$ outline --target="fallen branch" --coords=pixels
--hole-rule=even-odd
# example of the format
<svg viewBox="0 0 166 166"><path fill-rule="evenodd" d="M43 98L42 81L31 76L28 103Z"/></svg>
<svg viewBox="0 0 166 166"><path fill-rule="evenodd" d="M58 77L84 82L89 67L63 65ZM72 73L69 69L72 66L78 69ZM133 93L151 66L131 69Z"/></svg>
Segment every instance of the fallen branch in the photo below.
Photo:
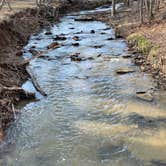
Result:
<svg viewBox="0 0 166 166"><path fill-rule="evenodd" d="M31 67L27 66L26 69L31 78L33 84L37 91L41 93L43 96L47 96L47 95L42 89L38 83L35 76L33 72L30 68Z"/></svg>

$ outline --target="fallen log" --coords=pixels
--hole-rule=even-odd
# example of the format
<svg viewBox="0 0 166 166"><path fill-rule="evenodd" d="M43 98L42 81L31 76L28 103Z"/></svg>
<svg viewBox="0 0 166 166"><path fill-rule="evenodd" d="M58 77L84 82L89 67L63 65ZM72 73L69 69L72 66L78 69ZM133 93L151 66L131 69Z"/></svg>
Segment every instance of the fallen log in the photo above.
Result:
<svg viewBox="0 0 166 166"><path fill-rule="evenodd" d="M36 77L33 72L29 66L27 66L26 69L31 78L33 85L39 93L40 93L44 96L48 96L47 95L43 90L38 83L36 79Z"/></svg>

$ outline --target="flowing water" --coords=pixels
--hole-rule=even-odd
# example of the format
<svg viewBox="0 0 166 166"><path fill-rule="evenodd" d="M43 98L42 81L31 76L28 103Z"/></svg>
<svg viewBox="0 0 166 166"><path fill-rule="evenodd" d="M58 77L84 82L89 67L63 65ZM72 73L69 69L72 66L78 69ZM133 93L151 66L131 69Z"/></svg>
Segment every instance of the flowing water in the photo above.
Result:
<svg viewBox="0 0 166 166"><path fill-rule="evenodd" d="M28 50L34 45L38 51L43 51L43 58L34 59L29 66L34 72L38 82L42 88L49 96L43 97L37 92L37 96L40 100L26 105L8 132L7 140L10 144L6 151L10 149L11 152L1 156L1 165L8 166L142 166L144 165L149 166L166 165L166 96L164 92L155 91L154 96L155 98L153 102L147 102L139 99L134 95L138 91L154 91L156 85L150 76L140 72L138 67L133 64L130 59L123 58L127 53L127 45L123 39L107 40L115 37L113 29L104 23L95 21L87 22L81 22L73 20L78 16L72 14L62 18L59 23L50 28L52 34L48 35L44 34L49 29L44 29L40 34L32 36L28 44L24 49L26 59L32 56ZM63 41L57 41L62 44L60 48L47 50L47 46L53 42L53 37L62 33L67 39ZM116 73L117 69L131 67L135 72L122 75ZM79 62L71 61L70 55L74 53L80 53L80 57L85 59ZM29 91L35 91L30 80L22 86ZM73 36L78 36L80 40L78 41L73 40ZM72 43L78 42L79 46L73 46ZM91 33L92 29L96 33Z"/></svg>

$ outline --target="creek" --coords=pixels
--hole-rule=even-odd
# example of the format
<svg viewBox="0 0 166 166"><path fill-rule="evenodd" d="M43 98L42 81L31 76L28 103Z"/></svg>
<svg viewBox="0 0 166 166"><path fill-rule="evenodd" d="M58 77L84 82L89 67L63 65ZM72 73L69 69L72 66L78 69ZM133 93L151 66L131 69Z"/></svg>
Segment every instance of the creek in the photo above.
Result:
<svg viewBox="0 0 166 166"><path fill-rule="evenodd" d="M14 123L9 129L7 135L7 140L12 145L7 148L12 149L11 152L1 156L1 165L8 166L111 166L149 166L166 165L166 98L165 92L161 92L155 89L156 85L150 75L140 72L139 68L132 62L131 58L123 58L129 54L126 42L122 39L116 39L114 30L106 24L98 21L74 21L80 15L84 14L109 10L109 8L97 8L96 10L90 11L83 11L79 13L70 14L61 18L60 22L43 30L40 34L31 36L29 42L24 48L24 58L30 58L33 56L29 51L32 47L41 52L43 56L32 60L29 67L34 73L38 83L48 96L44 97L37 92L33 86L31 80L27 81L22 87L28 91L35 92L39 101L29 103L24 107ZM150 102L142 100L135 95L137 91L153 92L153 101ZM56 34L66 38L57 41L60 46L55 49L48 49L47 47L56 40ZM125 74L118 74L117 70L126 68L135 71ZM52 32L49 34L45 32Z"/></svg>

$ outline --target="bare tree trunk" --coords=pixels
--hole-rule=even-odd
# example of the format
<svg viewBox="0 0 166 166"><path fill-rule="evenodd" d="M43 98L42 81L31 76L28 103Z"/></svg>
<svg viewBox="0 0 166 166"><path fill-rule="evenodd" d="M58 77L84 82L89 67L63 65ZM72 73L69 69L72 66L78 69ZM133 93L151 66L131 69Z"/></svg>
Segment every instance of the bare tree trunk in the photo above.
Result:
<svg viewBox="0 0 166 166"><path fill-rule="evenodd" d="M115 0L112 0L112 9L111 14L113 18L114 16L116 11L115 7L116 3L115 5Z"/></svg>
<svg viewBox="0 0 166 166"><path fill-rule="evenodd" d="M139 4L140 16L140 21L142 25L143 22L143 0L140 0Z"/></svg>
<svg viewBox="0 0 166 166"><path fill-rule="evenodd" d="M10 9L8 10L12 10L12 8L10 4L9 0L1 0L0 5L0 11L2 9L5 4L7 4L8 8Z"/></svg>

